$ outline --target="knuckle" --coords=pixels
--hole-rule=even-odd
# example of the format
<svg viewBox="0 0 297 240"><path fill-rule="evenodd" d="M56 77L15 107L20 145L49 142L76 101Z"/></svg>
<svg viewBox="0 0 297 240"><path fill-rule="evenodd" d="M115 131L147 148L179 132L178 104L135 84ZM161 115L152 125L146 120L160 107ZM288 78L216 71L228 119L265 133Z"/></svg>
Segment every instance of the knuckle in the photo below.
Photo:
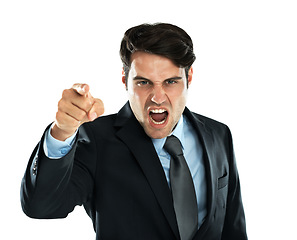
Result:
<svg viewBox="0 0 297 240"><path fill-rule="evenodd" d="M97 103L96 105L96 109L100 109L98 110L103 109L104 109L104 106L101 104Z"/></svg>
<svg viewBox="0 0 297 240"><path fill-rule="evenodd" d="M62 94L62 98L66 98L69 94L69 89L64 89L66 90L63 90Z"/></svg>
<svg viewBox="0 0 297 240"><path fill-rule="evenodd" d="M98 115L98 116L103 114L104 112L104 107L103 103L100 99L96 99L96 102L94 104L94 108L96 112Z"/></svg>
<svg viewBox="0 0 297 240"><path fill-rule="evenodd" d="M80 120L80 121L85 118L86 114L85 112L81 110L81 111L78 112L78 120Z"/></svg>
<svg viewBox="0 0 297 240"><path fill-rule="evenodd" d="M57 111L56 114L56 119L59 120L60 119L60 115L61 115L59 111Z"/></svg>
<svg viewBox="0 0 297 240"><path fill-rule="evenodd" d="M86 98L88 99L85 99L82 103L83 109L87 111L89 111L91 108L93 104L90 99Z"/></svg>
<svg viewBox="0 0 297 240"><path fill-rule="evenodd" d="M86 99L84 102L84 107L87 109L91 107L92 105L89 99Z"/></svg>
<svg viewBox="0 0 297 240"><path fill-rule="evenodd" d="M65 123L65 119L61 113L61 112L58 111L56 114L56 121L61 128L64 127Z"/></svg>
<svg viewBox="0 0 297 240"><path fill-rule="evenodd" d="M73 127L74 128L78 126L79 122L79 121L73 118L72 117L69 121L69 126Z"/></svg>
<svg viewBox="0 0 297 240"><path fill-rule="evenodd" d="M59 99L58 105L58 109L59 109L63 108L64 104L64 100L62 98L60 101Z"/></svg>
<svg viewBox="0 0 297 240"><path fill-rule="evenodd" d="M58 102L58 111L67 112L69 108L69 104L66 100L62 99Z"/></svg>

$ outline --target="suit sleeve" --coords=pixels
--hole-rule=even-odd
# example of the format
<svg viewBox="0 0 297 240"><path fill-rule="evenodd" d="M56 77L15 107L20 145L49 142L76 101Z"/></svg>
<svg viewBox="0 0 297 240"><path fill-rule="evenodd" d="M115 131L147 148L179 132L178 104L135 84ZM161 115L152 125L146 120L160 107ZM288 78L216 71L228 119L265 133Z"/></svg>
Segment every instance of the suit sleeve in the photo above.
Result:
<svg viewBox="0 0 297 240"><path fill-rule="evenodd" d="M228 128L229 150L229 160L230 158L229 167L230 174L229 177L229 185L227 201L227 205L225 221L222 236L222 240L231 240L236 239L245 240L247 239L245 219L244 211L241 196L239 177L238 174L233 146L232 138L230 130Z"/></svg>
<svg viewBox="0 0 297 240"><path fill-rule="evenodd" d="M87 128L83 124L80 128L72 148L68 154L59 159L49 159L45 154L43 149L44 135L39 143L34 150L31 156L24 176L22 180L21 189L21 202L22 208L25 214L30 217L43 219L58 218L64 218L73 210L76 205L82 205L90 199L93 193L94 178L96 166L96 149L93 145L95 141L90 141L91 134L87 134Z"/></svg>

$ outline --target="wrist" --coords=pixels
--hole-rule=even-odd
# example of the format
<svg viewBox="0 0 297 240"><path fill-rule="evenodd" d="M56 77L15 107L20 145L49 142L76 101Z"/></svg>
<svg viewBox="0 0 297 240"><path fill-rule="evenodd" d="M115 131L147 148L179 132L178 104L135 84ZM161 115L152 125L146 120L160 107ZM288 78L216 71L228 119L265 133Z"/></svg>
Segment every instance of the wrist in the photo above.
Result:
<svg viewBox="0 0 297 240"><path fill-rule="evenodd" d="M60 141L64 141L73 135L76 131L76 129L72 130L65 130L60 128L57 124L58 123L54 123L50 131L51 136L56 139Z"/></svg>

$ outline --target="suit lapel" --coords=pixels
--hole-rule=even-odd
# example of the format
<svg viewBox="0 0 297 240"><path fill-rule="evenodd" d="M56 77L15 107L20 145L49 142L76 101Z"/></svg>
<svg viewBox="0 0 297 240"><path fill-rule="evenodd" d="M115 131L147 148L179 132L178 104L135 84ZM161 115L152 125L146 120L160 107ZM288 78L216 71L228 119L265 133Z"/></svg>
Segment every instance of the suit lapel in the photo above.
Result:
<svg viewBox="0 0 297 240"><path fill-rule="evenodd" d="M161 164L153 145L151 139L147 136L142 127L136 119L128 103L119 112L114 126L118 128L117 135L127 146L135 157L152 189L159 203L161 208L177 238L179 238L178 229L173 206L171 193ZM210 224L211 218L214 215L217 184L217 177L215 173L215 166L213 166L213 148L214 143L211 131L198 116L193 114L186 108L184 113L194 127L203 147L205 168L206 172L207 188L208 213L206 218L195 237L200 236L205 232Z"/></svg>
<svg viewBox="0 0 297 240"><path fill-rule="evenodd" d="M128 103L121 109L121 110L118 114L115 126L118 130L116 134L127 146L135 157L142 170L148 181L164 213L174 233L178 237L178 229L177 225L173 206L171 193L161 164L157 154L150 138L147 136L142 127L136 119L133 114Z"/></svg>
<svg viewBox="0 0 297 240"><path fill-rule="evenodd" d="M204 154L204 159L206 175L207 185L207 203L208 201L207 210L207 216L204 222L197 233L195 237L200 236L205 232L210 224L211 218L214 214L215 206L215 202L217 191L216 192L217 186L217 177L215 173L215 167L212 160L214 158L213 153L214 145L213 136L210 129L207 128L202 120L198 116L193 114L186 108L184 113L190 121L196 132L202 145Z"/></svg>

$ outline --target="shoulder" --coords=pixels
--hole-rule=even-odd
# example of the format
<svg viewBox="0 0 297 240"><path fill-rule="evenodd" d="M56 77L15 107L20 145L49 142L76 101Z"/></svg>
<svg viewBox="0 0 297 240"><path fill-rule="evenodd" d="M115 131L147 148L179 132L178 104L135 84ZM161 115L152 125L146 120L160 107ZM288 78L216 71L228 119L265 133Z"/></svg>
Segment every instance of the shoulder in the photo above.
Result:
<svg viewBox="0 0 297 240"><path fill-rule="evenodd" d="M194 112L191 112L195 117L197 119L208 125L217 126L226 127L227 125L219 121L205 116Z"/></svg>
<svg viewBox="0 0 297 240"><path fill-rule="evenodd" d="M224 131L228 130L229 132L229 128L226 124L219 121L205 116L197 113L193 112L186 108L184 113L187 118L192 122L194 122L199 125L210 130L219 130Z"/></svg>
<svg viewBox="0 0 297 240"><path fill-rule="evenodd" d="M186 109L184 113L184 114L190 122L192 125L197 131L199 135L204 136L210 136L212 140L218 143L232 143L232 136L231 132L229 128L226 124L213 119L194 112L192 112L188 109Z"/></svg>

